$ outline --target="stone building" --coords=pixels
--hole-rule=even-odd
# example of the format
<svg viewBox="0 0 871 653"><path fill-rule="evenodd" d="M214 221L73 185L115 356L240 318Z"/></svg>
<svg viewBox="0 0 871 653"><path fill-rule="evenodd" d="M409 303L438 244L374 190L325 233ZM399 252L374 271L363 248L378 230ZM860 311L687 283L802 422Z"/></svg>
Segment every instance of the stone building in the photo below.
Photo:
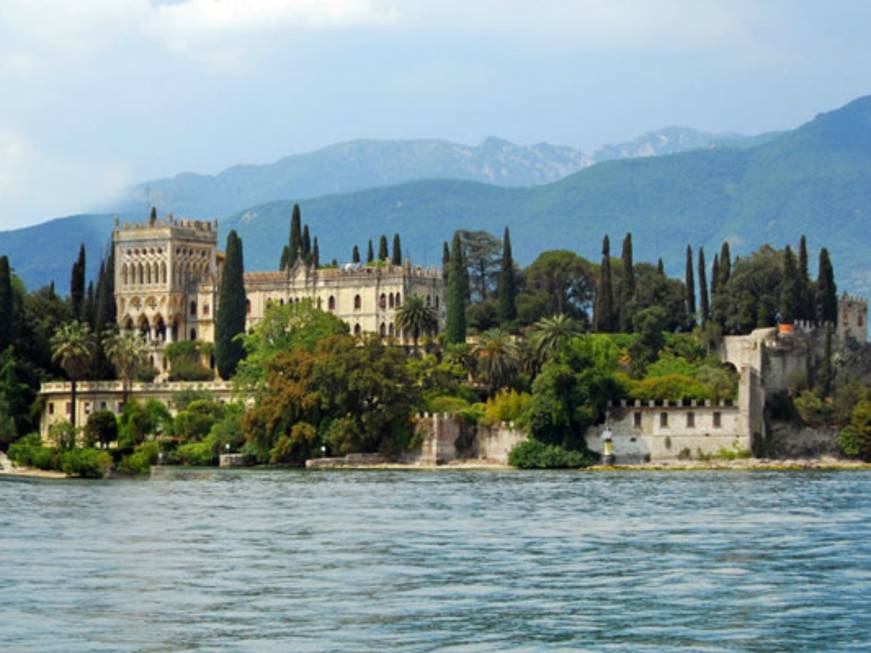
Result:
<svg viewBox="0 0 871 653"><path fill-rule="evenodd" d="M165 344L182 340L214 342L214 321L223 256L217 249L217 222L175 219L170 214L166 219L116 225L113 235L115 258L115 293L119 328L139 330L152 346L152 361L160 373L169 369L163 354ZM440 327L444 321L444 287L441 269L414 267L408 259L400 266L381 261L373 265L347 264L338 268L315 268L300 261L289 271L247 272L244 279L247 302L247 329L261 321L269 304L297 303L307 300L347 322L352 334L376 333L385 337L394 336L402 344L410 343L411 335L401 332L396 325L397 313L406 297L418 295L437 311Z"/></svg>

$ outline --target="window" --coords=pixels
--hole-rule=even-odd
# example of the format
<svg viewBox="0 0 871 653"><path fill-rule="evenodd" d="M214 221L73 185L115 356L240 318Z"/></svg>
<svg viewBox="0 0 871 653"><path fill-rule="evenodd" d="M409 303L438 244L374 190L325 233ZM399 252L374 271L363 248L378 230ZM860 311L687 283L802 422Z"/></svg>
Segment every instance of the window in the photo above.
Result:
<svg viewBox="0 0 871 653"><path fill-rule="evenodd" d="M360 336L362 331L361 328L360 324L355 324L354 329L354 335L356 336Z"/></svg>
<svg viewBox="0 0 871 653"><path fill-rule="evenodd" d="M393 293L390 293L389 298L389 306L390 308L394 308L395 298Z"/></svg>
<svg viewBox="0 0 871 653"><path fill-rule="evenodd" d="M380 325L379 329L379 333L381 337L385 337L387 335L386 324L382 322Z"/></svg>
<svg viewBox="0 0 871 653"><path fill-rule="evenodd" d="M107 408L107 402L105 401L101 401L100 404L100 410L106 410Z"/></svg>
<svg viewBox="0 0 871 653"><path fill-rule="evenodd" d="M641 428L642 424L642 413L640 412L634 412L633 417L633 424L634 428Z"/></svg>
<svg viewBox="0 0 871 653"><path fill-rule="evenodd" d="M695 413L691 411L686 413L686 424L687 428L695 428Z"/></svg>
<svg viewBox="0 0 871 653"><path fill-rule="evenodd" d="M379 298L379 308L384 310L387 306L387 299L386 294L382 293Z"/></svg>
<svg viewBox="0 0 871 653"><path fill-rule="evenodd" d="M354 296L354 310L360 310L361 308L362 302L361 297L359 294Z"/></svg>
<svg viewBox="0 0 871 653"><path fill-rule="evenodd" d="M435 308L438 309L439 307L440 300L439 295L435 295Z"/></svg>
<svg viewBox="0 0 871 653"><path fill-rule="evenodd" d="M426 306L429 307L431 306L431 297L432 296L428 295L426 297Z"/></svg>
<svg viewBox="0 0 871 653"><path fill-rule="evenodd" d="M660 427L668 427L668 413L666 412L661 412L660 415Z"/></svg>
<svg viewBox="0 0 871 653"><path fill-rule="evenodd" d="M189 311L191 316L196 316L197 314L197 302L195 301L191 301L190 304L190 309Z"/></svg>
<svg viewBox="0 0 871 653"><path fill-rule="evenodd" d="M400 307L401 305L401 295L400 293L396 293L396 298L395 303L396 307Z"/></svg>
<svg viewBox="0 0 871 653"><path fill-rule="evenodd" d="M716 410L713 414L713 425L716 429L721 427L721 412L717 411Z"/></svg>
<svg viewBox="0 0 871 653"><path fill-rule="evenodd" d="M246 314L250 315L251 311L251 304L250 300L246 299Z"/></svg>
<svg viewBox="0 0 871 653"><path fill-rule="evenodd" d="M857 320L857 324L860 328L861 327L864 325L864 319L862 314L860 313L858 316Z"/></svg>
<svg viewBox="0 0 871 653"><path fill-rule="evenodd" d="M334 311L336 307L336 301L334 296L330 296L328 299L328 310L330 311Z"/></svg>
<svg viewBox="0 0 871 653"><path fill-rule="evenodd" d="M208 304L204 304L206 305L203 305L203 314L204 316L208 316L210 312L210 307Z"/></svg>
<svg viewBox="0 0 871 653"><path fill-rule="evenodd" d="M190 340L194 341L197 340L197 333L196 329L192 328L191 330L190 328Z"/></svg>
<svg viewBox="0 0 871 653"><path fill-rule="evenodd" d="M84 414L86 415L90 415L91 413L91 403L89 402L84 402Z"/></svg>
<svg viewBox="0 0 871 653"><path fill-rule="evenodd" d="M54 403L52 402L51 401L48 405L48 411L49 415L54 415Z"/></svg>
<svg viewBox="0 0 871 653"><path fill-rule="evenodd" d="M68 416L71 415L71 404L70 402L66 402L65 409L66 413Z"/></svg>

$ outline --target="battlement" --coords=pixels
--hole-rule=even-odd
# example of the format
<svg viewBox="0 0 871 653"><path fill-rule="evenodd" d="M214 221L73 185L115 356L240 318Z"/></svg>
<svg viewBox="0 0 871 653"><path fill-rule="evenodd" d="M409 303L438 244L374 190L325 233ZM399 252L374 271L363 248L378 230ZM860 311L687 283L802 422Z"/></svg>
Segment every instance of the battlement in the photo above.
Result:
<svg viewBox="0 0 871 653"><path fill-rule="evenodd" d="M171 212L161 219L132 222L121 222L119 218L115 217L115 233L132 232L139 232L158 229L170 229L174 231L183 231L212 235L217 239L218 225L217 219L209 221L185 218L175 218Z"/></svg>

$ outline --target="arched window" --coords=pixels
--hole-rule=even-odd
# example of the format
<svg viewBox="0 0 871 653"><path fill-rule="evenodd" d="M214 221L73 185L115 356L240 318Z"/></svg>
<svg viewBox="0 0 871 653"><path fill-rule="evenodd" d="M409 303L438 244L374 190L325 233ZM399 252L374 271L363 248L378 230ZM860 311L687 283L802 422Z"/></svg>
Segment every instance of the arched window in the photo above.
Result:
<svg viewBox="0 0 871 653"><path fill-rule="evenodd" d="M190 331L189 336L190 334L190 340L194 341L197 340L197 332L195 328L191 328Z"/></svg>
<svg viewBox="0 0 871 653"><path fill-rule="evenodd" d="M382 293L379 298L379 305L380 309L385 309L387 306L387 301L386 294Z"/></svg>
<svg viewBox="0 0 871 653"><path fill-rule="evenodd" d="M431 297L432 296L428 295L426 297L426 306L429 307L431 306Z"/></svg>
<svg viewBox="0 0 871 653"><path fill-rule="evenodd" d="M156 261L152 266L153 270L153 280L155 284L160 283L159 265Z"/></svg>
<svg viewBox="0 0 871 653"><path fill-rule="evenodd" d="M197 302L195 301L191 301L190 304L190 311L189 311L191 316L196 316L197 314Z"/></svg>
<svg viewBox="0 0 871 653"><path fill-rule="evenodd" d="M126 263L122 265L121 273L122 283L125 287L128 283L128 269Z"/></svg>
<svg viewBox="0 0 871 653"><path fill-rule="evenodd" d="M362 302L361 297L359 294L354 296L354 310L360 310L361 308Z"/></svg>
<svg viewBox="0 0 871 653"><path fill-rule="evenodd" d="M436 294L435 297L435 308L438 309L439 307L439 303L440 299L438 294Z"/></svg>
<svg viewBox="0 0 871 653"><path fill-rule="evenodd" d="M328 299L328 310L330 311L334 311L336 307L336 302L335 297L331 295Z"/></svg>
<svg viewBox="0 0 871 653"><path fill-rule="evenodd" d="M166 284L167 280L167 267L165 262L164 262L162 263L161 264L161 283Z"/></svg>
<svg viewBox="0 0 871 653"><path fill-rule="evenodd" d="M150 285L152 282L151 266L147 264L145 265L146 279L146 283Z"/></svg>
<svg viewBox="0 0 871 653"><path fill-rule="evenodd" d="M144 284L145 282L144 268L141 262L138 266L138 283L140 284Z"/></svg>
<svg viewBox="0 0 871 653"><path fill-rule="evenodd" d="M380 325L379 329L379 333L381 337L385 337L387 335L386 324L382 322Z"/></svg>
<svg viewBox="0 0 871 653"><path fill-rule="evenodd" d="M246 314L250 315L251 311L251 301L248 299L246 299ZM282 303L283 305L283 301L282 299Z"/></svg>
<svg viewBox="0 0 871 653"><path fill-rule="evenodd" d="M397 308L401 306L401 294L397 292L396 295L396 297L395 304Z"/></svg>
<svg viewBox="0 0 871 653"><path fill-rule="evenodd" d="M395 301L394 295L392 292L389 296L389 307L392 308L394 307Z"/></svg>
<svg viewBox="0 0 871 653"><path fill-rule="evenodd" d="M395 327L393 323L392 322L389 326L389 334L390 336L394 336L395 332Z"/></svg>
<svg viewBox="0 0 871 653"><path fill-rule="evenodd" d="M356 336L360 336L362 331L360 324L355 324L354 329L354 335Z"/></svg>

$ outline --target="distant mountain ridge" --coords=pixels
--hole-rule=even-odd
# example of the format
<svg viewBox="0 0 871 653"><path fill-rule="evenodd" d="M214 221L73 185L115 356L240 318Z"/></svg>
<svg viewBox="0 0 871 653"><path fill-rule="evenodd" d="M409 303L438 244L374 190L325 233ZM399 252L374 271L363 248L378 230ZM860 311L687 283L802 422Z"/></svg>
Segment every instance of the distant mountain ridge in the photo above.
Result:
<svg viewBox="0 0 871 653"><path fill-rule="evenodd" d="M713 134L680 127L671 127L645 134L627 143L604 146L591 155L575 148L542 143L524 147L496 137L488 138L478 145L470 146L442 140L355 140L336 144L311 152L287 156L271 164L234 166L212 176L188 172L139 184L110 209L135 212L144 210L153 205L176 214L199 217L224 217L247 207L283 199L305 199L323 195L344 193L424 179L458 179L511 187L534 186L553 182L604 160L662 155L739 141L744 137L734 134Z"/></svg>
<svg viewBox="0 0 871 653"><path fill-rule="evenodd" d="M463 180L429 179L349 193L327 195L301 201L303 218L319 238L321 258L347 260L354 244L365 246L366 239L400 232L404 251L421 264L440 265L441 244L457 228L486 229L498 235L506 223L511 229L515 257L525 265L544 249L569 248L597 261L602 235L610 232L614 244L628 231L633 232L636 259L654 261L662 255L671 274L682 274L684 247L704 245L710 261L724 238L731 241L734 253L743 254L767 242L780 247L807 234L813 254L824 244L832 253L840 289L871 295L871 228L871 97L863 97L788 132L760 136L752 146L743 140L665 156L604 161L552 183L528 187L508 187ZM85 241L92 269L113 228L111 215L88 215L61 219L22 230L0 232L0 252L10 254L13 266L31 288L55 278L65 290L78 242ZM275 269L287 234L293 198L249 206L221 220L221 239L231 227L244 239L246 269ZM128 217L144 220L146 212L139 209Z"/></svg>

